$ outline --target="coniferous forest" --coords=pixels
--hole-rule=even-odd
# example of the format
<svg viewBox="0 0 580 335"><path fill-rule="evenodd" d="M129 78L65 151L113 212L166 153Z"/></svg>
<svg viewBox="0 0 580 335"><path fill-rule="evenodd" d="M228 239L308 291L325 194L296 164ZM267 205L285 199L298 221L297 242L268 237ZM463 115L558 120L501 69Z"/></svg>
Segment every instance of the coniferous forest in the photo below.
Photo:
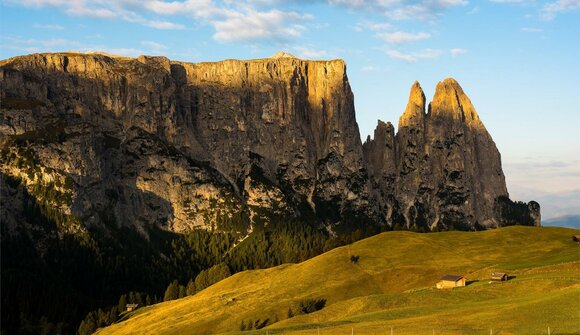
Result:
<svg viewBox="0 0 580 335"><path fill-rule="evenodd" d="M29 194L24 200L26 221L36 229L9 235L5 225L1 226L2 242L1 246L2 334L88 334L119 319L126 310L126 305L134 303L141 306L191 295L230 275L244 270L270 267L285 263L303 261L333 248L378 233L379 228L357 229L333 238L323 229L309 223L272 216L268 224L256 225L252 233L240 242L239 234L228 231L195 230L185 234L177 234L154 228L144 235L126 227L109 226L106 231L93 226L86 235L56 234L56 227L67 224L70 218L36 202ZM18 181L5 177L2 181L18 188Z"/></svg>

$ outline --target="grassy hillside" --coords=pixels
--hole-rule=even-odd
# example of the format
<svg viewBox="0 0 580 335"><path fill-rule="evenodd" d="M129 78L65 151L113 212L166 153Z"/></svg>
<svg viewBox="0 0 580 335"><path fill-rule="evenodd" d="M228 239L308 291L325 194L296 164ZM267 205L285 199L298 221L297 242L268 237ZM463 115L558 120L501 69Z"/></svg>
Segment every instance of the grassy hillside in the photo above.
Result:
<svg viewBox="0 0 580 335"><path fill-rule="evenodd" d="M387 232L332 251L299 264L288 264L265 270L244 271L220 282L193 296L140 309L135 312L126 320L101 330L97 334L191 334L240 333L241 325L268 323L265 328L242 333L339 334L390 334L391 326L396 334L489 334L492 328L494 334L547 334L547 327L551 327L552 334L580 334L580 245L571 241L571 234L580 234L578 230L562 228L544 228L515 226L482 232L451 232L422 234L407 232ZM465 275L468 279L468 286L451 290L436 290L433 285L445 274ZM326 299L325 308L313 313L301 315L299 303L309 298ZM491 271L503 271L514 277L507 282L489 283ZM360 256L358 263L351 262L350 255ZM288 318L289 308L295 316Z"/></svg>

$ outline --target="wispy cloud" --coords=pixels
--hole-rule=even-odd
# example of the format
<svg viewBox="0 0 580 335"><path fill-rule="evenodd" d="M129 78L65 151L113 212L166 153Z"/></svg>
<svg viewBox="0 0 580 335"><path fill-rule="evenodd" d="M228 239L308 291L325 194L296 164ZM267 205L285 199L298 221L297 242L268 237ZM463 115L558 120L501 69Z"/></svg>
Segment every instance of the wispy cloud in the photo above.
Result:
<svg viewBox="0 0 580 335"><path fill-rule="evenodd" d="M386 33L379 33L377 36L390 43L396 44L400 44L418 41L427 39L431 37L430 33L420 32L416 33L412 33L397 31L398 32Z"/></svg>
<svg viewBox="0 0 580 335"><path fill-rule="evenodd" d="M420 51L414 52L402 52L398 50L385 50L388 56L394 59L402 60L409 63L414 63L421 59L430 59L439 57L443 53L439 50L433 49L425 49Z"/></svg>
<svg viewBox="0 0 580 335"><path fill-rule="evenodd" d="M255 1L248 0L236 2L232 1L196 0L174 1L150 0L86 0L80 1L58 0L6 0L16 4L31 7L55 7L70 15L96 18L121 20L131 23L138 24L156 29L169 30L177 30L186 28L185 24L166 20L159 20L159 16L181 17L189 20L194 19L198 22L212 26L215 30L214 39L224 42L274 40L287 40L298 37L306 28L300 23L312 19L311 15L290 11L275 9L260 10L254 5ZM274 4L273 2L262 0L261 5Z"/></svg>
<svg viewBox="0 0 580 335"><path fill-rule="evenodd" d="M364 66L359 70L362 72L374 72L381 71L382 69L381 67L370 65L366 65L368 66Z"/></svg>
<svg viewBox="0 0 580 335"><path fill-rule="evenodd" d="M15 50L26 53L47 52L62 52L67 51L90 52L104 52L109 54L132 57L149 53L139 48L130 47L122 48L110 47L103 45L89 45L79 41L58 38L46 39L30 39L17 36L0 36L0 48ZM140 44L148 48L150 52L157 53L161 49L165 50L167 48L164 45L150 41L144 41Z"/></svg>
<svg viewBox="0 0 580 335"><path fill-rule="evenodd" d="M104 51L111 54L116 55L132 57L136 57L138 56L147 53L143 51L143 50L135 48L105 48Z"/></svg>
<svg viewBox="0 0 580 335"><path fill-rule="evenodd" d="M165 45L154 41L141 41L141 45L148 48L152 53L159 54L165 53L169 48Z"/></svg>
<svg viewBox="0 0 580 335"><path fill-rule="evenodd" d="M453 57L457 57L467 53L468 51L468 50L460 48L452 48L454 49L450 49L450 52Z"/></svg>
<svg viewBox="0 0 580 335"><path fill-rule="evenodd" d="M300 57L311 59L315 59L325 57L329 54L326 51L322 50L316 50L312 48L308 47L304 47L299 46L295 47L294 48L294 49Z"/></svg>
<svg viewBox="0 0 580 335"><path fill-rule="evenodd" d="M516 4L526 4L534 2L534 0L490 0L491 2L498 3Z"/></svg>
<svg viewBox="0 0 580 335"><path fill-rule="evenodd" d="M551 20L555 18L559 14L572 11L579 10L580 8L580 0L557 0L559 1L552 2L545 4L541 11L541 18L545 20Z"/></svg>
<svg viewBox="0 0 580 335"><path fill-rule="evenodd" d="M34 23L33 28L39 29L58 30L63 30L64 28L63 26L56 24L35 24Z"/></svg>
<svg viewBox="0 0 580 335"><path fill-rule="evenodd" d="M16 36L0 36L0 43L2 48L29 53L48 51L62 51L82 47L81 43L77 41L58 38L44 39L35 39L23 38Z"/></svg>
<svg viewBox="0 0 580 335"><path fill-rule="evenodd" d="M164 30L178 30L185 29L185 25L164 21L148 21L144 22L144 26L145 25L152 28Z"/></svg>
<svg viewBox="0 0 580 335"><path fill-rule="evenodd" d="M464 0L431 0L409 1L385 0L328 0L329 4L345 6L352 9L362 10L376 12L394 20L434 20L444 10L451 7L468 5L468 1Z"/></svg>
<svg viewBox="0 0 580 335"><path fill-rule="evenodd" d="M361 32L367 30L374 32L381 32L388 31L393 29L393 27L391 24L382 22L380 23L369 21L362 21L364 22L359 22L354 28L355 31Z"/></svg>
<svg viewBox="0 0 580 335"><path fill-rule="evenodd" d="M212 24L217 32L213 35L216 40L224 42L266 40L276 40L283 41L300 36L301 32L306 28L298 23L303 20L311 19L312 17L308 15L303 15L296 12L286 12L278 10L273 10L266 12L260 12L253 9L249 9L244 13L240 13L236 16L230 17L222 21L217 21Z"/></svg>
<svg viewBox="0 0 580 335"><path fill-rule="evenodd" d="M479 13L480 10L479 7L475 7L473 8L467 12L467 14L472 15Z"/></svg>
<svg viewBox="0 0 580 335"><path fill-rule="evenodd" d="M537 28L523 27L519 30L522 32L531 33L538 33L543 31L544 30Z"/></svg>

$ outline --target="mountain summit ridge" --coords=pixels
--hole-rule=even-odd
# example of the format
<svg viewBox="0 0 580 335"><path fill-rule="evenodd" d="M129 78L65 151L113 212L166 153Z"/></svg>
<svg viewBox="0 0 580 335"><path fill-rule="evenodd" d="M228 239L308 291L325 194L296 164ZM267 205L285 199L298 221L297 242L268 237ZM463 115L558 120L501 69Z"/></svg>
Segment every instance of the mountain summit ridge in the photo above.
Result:
<svg viewBox="0 0 580 335"><path fill-rule="evenodd" d="M3 174L18 178L30 189L47 186L50 180L71 180L67 186L56 187L68 200L58 204L59 211L81 219L82 225L103 224L102 208L110 208L107 220L142 231L149 224L179 233L195 229L234 229L243 234L278 217L313 220L333 232L372 225L424 230L443 229L480 229L506 225L503 197L509 200L498 151L467 96L455 79L448 78L439 83L427 112L424 94L418 81L413 84L406 109L400 119L397 135L391 124L379 122L374 138L361 143L354 107L354 100L343 60L319 61L301 60L283 52L274 58L198 63L175 62L163 57L118 58L100 54L57 53L22 56L0 62L2 110L1 130L5 157L0 167ZM15 206L3 206L3 216L15 226L14 211L4 210ZM25 151L34 155L34 165L22 167ZM228 226L235 215L244 217L236 228ZM56 140L45 136L55 132Z"/></svg>

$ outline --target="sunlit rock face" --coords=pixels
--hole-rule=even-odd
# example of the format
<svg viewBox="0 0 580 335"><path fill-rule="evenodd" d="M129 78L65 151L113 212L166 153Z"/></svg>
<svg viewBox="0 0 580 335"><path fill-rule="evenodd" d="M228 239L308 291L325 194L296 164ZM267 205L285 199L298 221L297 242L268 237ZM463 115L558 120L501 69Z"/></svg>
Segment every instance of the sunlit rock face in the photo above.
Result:
<svg viewBox="0 0 580 335"><path fill-rule="evenodd" d="M83 222L98 224L103 221L138 227L158 225L174 231L184 231L198 227L227 226L229 221L244 221L257 215L266 221L274 215L289 218L313 217L321 223L331 226L344 223L347 216L377 224L370 201L359 133L355 118L353 99L343 60L305 61L284 53L269 59L247 61L229 60L213 63L187 63L173 62L164 57L140 57L135 59L96 54L56 54L38 54L1 61L2 120L0 130L11 160L2 163L2 172L8 175L23 174L15 170L20 151L30 151L32 169L50 168L72 178L71 199L63 205L68 213L81 217ZM235 229L247 230L247 225Z"/></svg>
<svg viewBox="0 0 580 335"><path fill-rule="evenodd" d="M502 171L500 154L466 94L454 79L450 78L438 83L434 97L426 113L424 92L416 81L411 88L409 100L405 111L399 121L398 131L394 140L384 141L385 126L379 121L374 140L368 139L365 145L372 179L390 180L377 186L386 192L375 192L387 222L421 230L446 229L477 229L503 226L509 222L502 216L513 211L507 202L503 209L501 199L509 199L504 176ZM528 209L520 214L526 223L540 224L539 204L531 202ZM391 126L387 133L393 134Z"/></svg>
<svg viewBox="0 0 580 335"><path fill-rule="evenodd" d="M453 78L440 82L426 114L425 97L418 82L412 86L408 106L400 119L397 134L392 124L379 121L374 137L361 144L352 95L343 60L319 61L303 60L282 52L271 58L245 61L232 60L210 63L181 63L162 57L127 58L101 54L58 53L24 56L0 61L0 95L1 177L9 182L22 184L31 196L57 212L70 217L71 226L81 230L87 227L131 227L146 234L151 226L181 233L196 228L249 232L256 225L266 225L273 220L299 220L324 226L332 233L368 226L395 225L423 229L471 229L504 225L496 199L507 194L499 152L462 89ZM2 206L2 218L16 226L19 203ZM535 218L539 222L539 206L530 206Z"/></svg>

